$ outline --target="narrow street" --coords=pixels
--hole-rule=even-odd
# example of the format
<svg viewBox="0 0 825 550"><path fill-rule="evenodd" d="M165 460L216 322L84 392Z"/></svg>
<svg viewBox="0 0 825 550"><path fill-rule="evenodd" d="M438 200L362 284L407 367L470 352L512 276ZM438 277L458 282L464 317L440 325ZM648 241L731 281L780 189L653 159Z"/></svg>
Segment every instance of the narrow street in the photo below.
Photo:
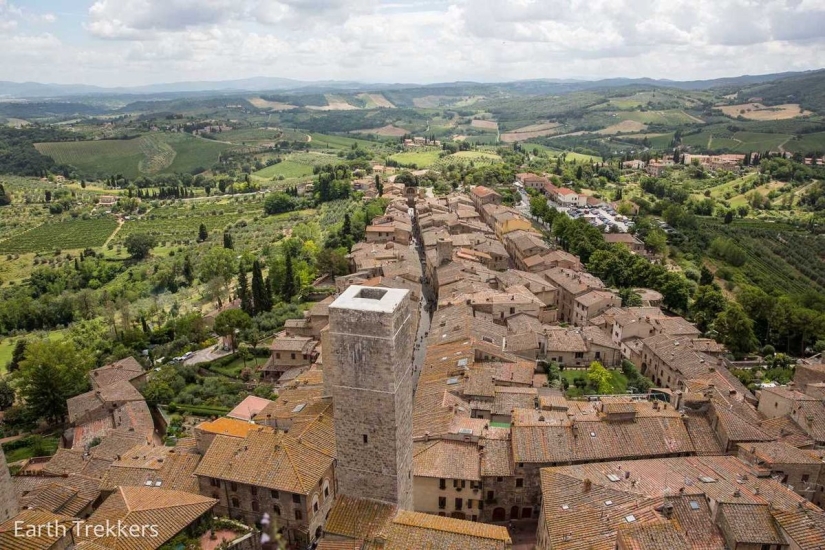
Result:
<svg viewBox="0 0 825 550"><path fill-rule="evenodd" d="M426 338L428 334L433 313L436 307L436 302L435 295L430 282L424 275L422 278L422 295L419 308L420 318L415 344L413 362L413 387L415 392L420 374L423 367L426 353ZM424 246L420 239L416 235L410 245L411 248L416 248L420 259L423 271L425 264ZM409 208L410 216L413 221L413 227L417 226L414 209ZM418 235L418 230L414 232Z"/></svg>

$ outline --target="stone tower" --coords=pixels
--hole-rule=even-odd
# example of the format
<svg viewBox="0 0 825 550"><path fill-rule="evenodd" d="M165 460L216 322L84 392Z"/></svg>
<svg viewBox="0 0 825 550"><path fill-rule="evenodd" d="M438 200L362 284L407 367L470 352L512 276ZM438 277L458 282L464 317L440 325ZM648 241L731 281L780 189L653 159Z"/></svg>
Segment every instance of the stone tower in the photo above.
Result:
<svg viewBox="0 0 825 550"><path fill-rule="evenodd" d="M367 287L352 285L329 306L329 347L323 352L332 356L331 378L331 390L334 401L335 431L338 463L336 474L339 480L339 492L355 497L370 498L397 504L399 508L411 510L413 506L412 477L412 367L415 331L408 290Z"/></svg>
<svg viewBox="0 0 825 550"><path fill-rule="evenodd" d="M2 449L0 449L0 523L1 523L17 515L18 511L17 493L13 485Z"/></svg>

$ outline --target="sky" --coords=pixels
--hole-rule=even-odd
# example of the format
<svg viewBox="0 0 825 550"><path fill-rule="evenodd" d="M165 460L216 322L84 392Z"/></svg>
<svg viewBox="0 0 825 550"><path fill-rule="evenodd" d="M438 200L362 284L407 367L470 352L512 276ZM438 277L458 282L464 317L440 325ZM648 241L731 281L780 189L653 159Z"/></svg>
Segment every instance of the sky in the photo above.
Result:
<svg viewBox="0 0 825 550"><path fill-rule="evenodd" d="M466 80L489 82L544 78L596 79L618 77L644 77L691 80L822 68L825 64L825 0L92 0L0 0L0 80L110 86L130 86L194 80L224 80L262 76L312 80L345 80L375 83L427 83Z"/></svg>

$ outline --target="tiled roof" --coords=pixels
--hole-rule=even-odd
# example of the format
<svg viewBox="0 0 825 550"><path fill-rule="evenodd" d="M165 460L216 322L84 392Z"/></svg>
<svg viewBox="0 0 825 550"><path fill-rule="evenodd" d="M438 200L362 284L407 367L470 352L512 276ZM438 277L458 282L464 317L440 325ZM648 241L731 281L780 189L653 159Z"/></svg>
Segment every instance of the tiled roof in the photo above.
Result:
<svg viewBox="0 0 825 550"><path fill-rule="evenodd" d="M318 484L332 464L333 458L301 442L290 434L268 431L255 431L249 433L245 439L217 435L194 473L199 476L228 480L261 487L301 494L307 494ZM249 464L255 464L256 468L248 468Z"/></svg>
<svg viewBox="0 0 825 550"><path fill-rule="evenodd" d="M449 550L461 550L471 548L475 550L502 550L511 546L512 542L506 527L468 521L409 511L399 511L387 529L387 547L396 550L415 550L426 548Z"/></svg>
<svg viewBox="0 0 825 550"><path fill-rule="evenodd" d="M413 463L415 476L435 478L456 479L475 481L480 481L480 455L479 448L477 443L455 441L451 440L437 440L429 442L415 444Z"/></svg>
<svg viewBox="0 0 825 550"><path fill-rule="evenodd" d="M789 415L763 420L758 424L761 430L773 438L787 443L796 447L801 448L813 446L813 441Z"/></svg>
<svg viewBox="0 0 825 550"><path fill-rule="evenodd" d="M216 504L217 500L186 492L144 487L121 487L107 499L87 520L88 529L78 539L93 542L111 550L155 550L210 510ZM146 530L142 536L95 536L94 525L118 525L118 521L128 530L130 526L144 526L156 526L156 534Z"/></svg>
<svg viewBox="0 0 825 550"><path fill-rule="evenodd" d="M44 482L38 487L33 488L20 498L20 509L31 508L71 516L76 516L95 501L100 495L100 480L75 474L71 474L66 477L49 477L41 478ZM18 479L16 475L13 479Z"/></svg>
<svg viewBox="0 0 825 550"><path fill-rule="evenodd" d="M177 452L175 448L162 446L140 445L129 450L120 459L113 462L101 481L101 488L107 492L121 486L135 486L158 487L197 493L198 489L197 478L193 475L201 457L195 454Z"/></svg>
<svg viewBox="0 0 825 550"><path fill-rule="evenodd" d="M263 426L226 417L220 417L212 421L206 421L201 423L196 426L196 430L200 430L209 433L234 437L243 438L251 431L256 431L267 430L268 428Z"/></svg>
<svg viewBox="0 0 825 550"><path fill-rule="evenodd" d="M109 432L106 437L102 438L99 444L93 447L89 451L92 457L101 459L114 460L120 455L132 448L136 446L147 442L146 437L143 435L127 429L117 429Z"/></svg>
<svg viewBox="0 0 825 550"><path fill-rule="evenodd" d="M513 458L517 462L549 464L583 461L602 461L640 457L673 455L693 452L693 447L688 433L680 418L639 418L634 422L611 423L606 421L598 422L575 422L573 426L513 426L512 431Z"/></svg>
<svg viewBox="0 0 825 550"><path fill-rule="evenodd" d="M64 537L54 527L60 525L71 531L75 518L40 510L22 510L18 515L0 524L0 547L4 550L49 550ZM34 536L19 536L20 531L25 532L29 530L35 530ZM46 529L47 525L52 525L53 529ZM70 537L66 537L66 541L71 541ZM36 530L39 525L42 529Z"/></svg>
<svg viewBox="0 0 825 550"><path fill-rule="evenodd" d="M495 397L493 402L492 411L493 415L510 415L513 409L522 408L532 408L535 404L538 394L536 388L506 387L498 386L495 390Z"/></svg>
<svg viewBox="0 0 825 550"><path fill-rule="evenodd" d="M44 467L42 471L46 474L60 476L66 474L79 474L91 477L94 477L107 469L112 461L110 460L84 456L82 451L66 449L58 449L56 453Z"/></svg>
<svg viewBox="0 0 825 550"><path fill-rule="evenodd" d="M718 439L716 433L710 424L709 420L702 414L694 414L688 413L684 419L684 423L689 435L692 444L697 455L720 455L725 454L724 449Z"/></svg>
<svg viewBox="0 0 825 550"><path fill-rule="evenodd" d="M67 400L68 414L70 422L76 422L81 416L104 406L105 404L117 402L143 401L144 398L136 388L126 380L121 380L113 383L71 398Z"/></svg>
<svg viewBox="0 0 825 550"><path fill-rule="evenodd" d="M509 440L497 439L482 439L483 447L481 457L481 468L480 472L482 477L504 477L513 475L513 462L511 454L511 445Z"/></svg>
<svg viewBox="0 0 825 550"><path fill-rule="evenodd" d="M682 533L673 522L665 521L658 521L644 524L626 523L618 527L617 539L620 543L620 547L626 550L692 550L690 546Z"/></svg>
<svg viewBox="0 0 825 550"><path fill-rule="evenodd" d="M740 452L748 453L760 462L768 465L793 464L822 464L822 461L814 457L810 453L792 446L786 443L773 442L761 442L745 443L739 444Z"/></svg>
<svg viewBox="0 0 825 550"><path fill-rule="evenodd" d="M93 384L98 388L110 385L116 382L123 381L130 381L144 374L143 367L133 357L132 356L91 371L90 376Z"/></svg>
<svg viewBox="0 0 825 550"><path fill-rule="evenodd" d="M227 414L227 417L247 421L251 420L268 405L273 402L271 400L251 395L246 398Z"/></svg>
<svg viewBox="0 0 825 550"><path fill-rule="evenodd" d="M330 511L324 529L326 534L353 539L364 539L371 540L383 532L396 513L396 507L391 504L370 499L356 498L345 495L338 495Z"/></svg>
<svg viewBox="0 0 825 550"><path fill-rule="evenodd" d="M724 526L723 530L731 540L739 544L759 544L780 545L786 542L777 529L767 504L742 504L725 502L720 504L717 521Z"/></svg>

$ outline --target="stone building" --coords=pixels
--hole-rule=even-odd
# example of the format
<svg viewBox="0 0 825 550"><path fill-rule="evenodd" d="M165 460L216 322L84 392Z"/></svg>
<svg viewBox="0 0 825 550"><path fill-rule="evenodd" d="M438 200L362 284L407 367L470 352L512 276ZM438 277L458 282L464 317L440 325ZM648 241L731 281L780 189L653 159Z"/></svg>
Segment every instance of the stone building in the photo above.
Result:
<svg viewBox="0 0 825 550"><path fill-rule="evenodd" d="M335 435L337 450L337 474L340 493L356 497L370 498L397 504L401 510L410 510L413 506L412 475L412 363L415 328L407 290L375 288L352 285L329 306L329 350L325 356L325 369L329 369L332 393L335 405Z"/></svg>
<svg viewBox="0 0 825 550"><path fill-rule="evenodd" d="M18 510L18 504L16 492L13 485L6 462L5 455L0 448L0 523L1 523L16 515Z"/></svg>

